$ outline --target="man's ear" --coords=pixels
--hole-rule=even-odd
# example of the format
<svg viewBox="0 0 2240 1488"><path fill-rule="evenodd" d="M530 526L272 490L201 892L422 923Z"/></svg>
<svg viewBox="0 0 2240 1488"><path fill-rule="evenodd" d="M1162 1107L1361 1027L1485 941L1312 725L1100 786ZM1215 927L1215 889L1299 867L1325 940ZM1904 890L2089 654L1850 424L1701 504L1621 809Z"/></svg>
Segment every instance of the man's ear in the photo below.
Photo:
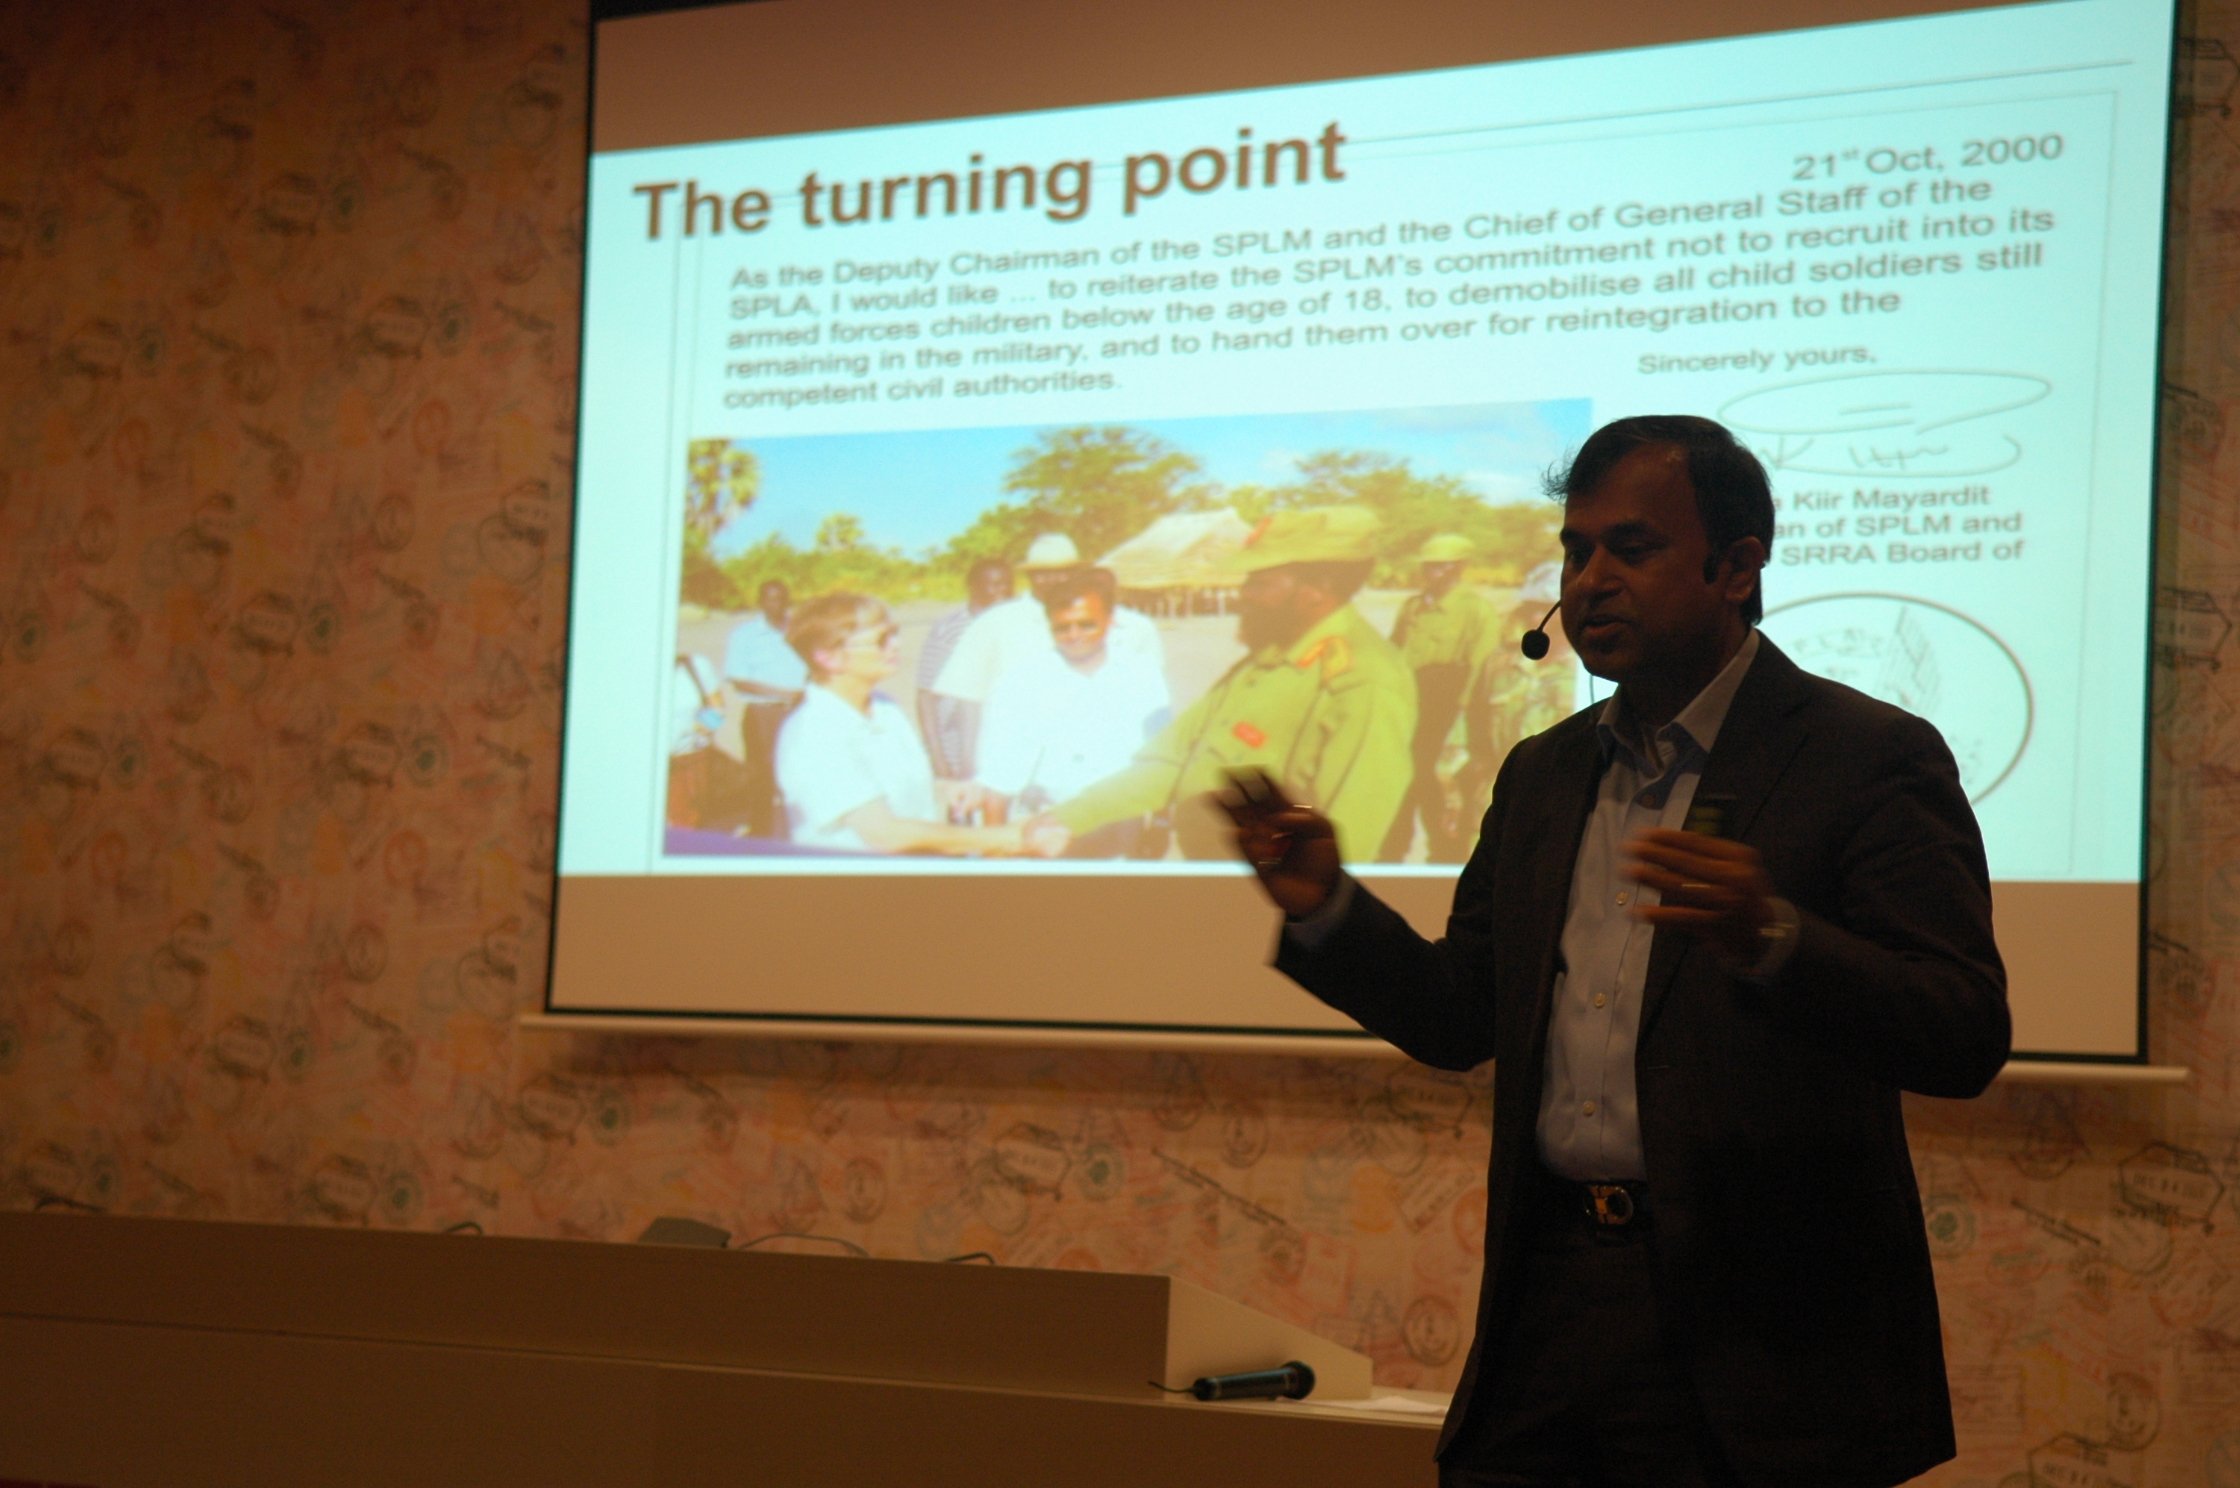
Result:
<svg viewBox="0 0 2240 1488"><path fill-rule="evenodd" d="M1758 584L1758 578L1767 562L1768 552L1764 542L1754 536L1740 539L1730 545L1709 578L1720 587L1723 596L1728 602L1739 604L1747 600Z"/></svg>

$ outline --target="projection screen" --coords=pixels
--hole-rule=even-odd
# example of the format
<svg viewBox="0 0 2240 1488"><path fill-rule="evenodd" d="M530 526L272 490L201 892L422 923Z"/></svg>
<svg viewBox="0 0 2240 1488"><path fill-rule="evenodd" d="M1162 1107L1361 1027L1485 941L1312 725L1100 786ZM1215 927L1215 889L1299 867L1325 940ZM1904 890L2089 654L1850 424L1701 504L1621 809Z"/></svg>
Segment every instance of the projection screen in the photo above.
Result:
<svg viewBox="0 0 2240 1488"><path fill-rule="evenodd" d="M773 0L605 20L596 24L576 520L551 1008L900 1026L929 1023L1362 1037L1264 966L1275 924L1197 795L1225 768L1261 765L1331 812L1360 879L1435 933L1499 757L1516 740L1608 695L1560 642L1536 665L1515 644L1554 597L1555 508L1541 475L1610 417L1678 411L1723 419L1767 461L1780 505L1764 632L1800 664L1926 715L1952 745L1987 840L2021 1052L2093 1060L2141 1057L2140 919L2158 328L2173 15L2164 0L2085 0L1977 9L1841 0L1768 12L1743 6L1155 3L1118 12L1006 2L941 13L901 4ZM1270 629L1247 586L1286 554L1355 591L1309 634Z"/></svg>

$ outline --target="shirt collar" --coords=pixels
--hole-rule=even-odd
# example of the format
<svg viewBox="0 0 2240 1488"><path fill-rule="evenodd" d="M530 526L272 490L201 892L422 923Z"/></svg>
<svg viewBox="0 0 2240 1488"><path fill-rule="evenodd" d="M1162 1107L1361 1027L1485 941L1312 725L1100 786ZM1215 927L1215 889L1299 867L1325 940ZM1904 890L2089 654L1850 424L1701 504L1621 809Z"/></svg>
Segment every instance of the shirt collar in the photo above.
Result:
<svg viewBox="0 0 2240 1488"><path fill-rule="evenodd" d="M1759 650L1760 634L1754 626L1727 665L1674 719L1659 730L1654 744L1657 760L1643 761L1629 725L1622 688L1599 713L1596 732L1605 760L1621 748L1640 766L1652 764L1659 770L1693 752L1706 757L1713 748L1739 686Z"/></svg>
<svg viewBox="0 0 2240 1488"><path fill-rule="evenodd" d="M882 704L892 704L892 699L882 691L875 688L868 699L865 711L860 712L842 696L822 682L810 682L804 690L802 708L827 713L851 720L860 725L868 721L875 721Z"/></svg>
<svg viewBox="0 0 2240 1488"><path fill-rule="evenodd" d="M804 689L801 707L806 710L835 713L858 719L862 716L844 699L822 682L812 680Z"/></svg>

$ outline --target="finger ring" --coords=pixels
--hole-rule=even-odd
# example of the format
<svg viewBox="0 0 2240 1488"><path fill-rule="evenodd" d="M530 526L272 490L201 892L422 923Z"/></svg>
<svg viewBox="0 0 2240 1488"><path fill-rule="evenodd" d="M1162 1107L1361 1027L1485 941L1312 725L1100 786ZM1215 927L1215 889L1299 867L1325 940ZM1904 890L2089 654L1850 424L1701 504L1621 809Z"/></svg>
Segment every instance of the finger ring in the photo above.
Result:
<svg viewBox="0 0 2240 1488"><path fill-rule="evenodd" d="M1707 883L1683 881L1679 887L1682 891L1699 892L1708 889L1712 886Z"/></svg>

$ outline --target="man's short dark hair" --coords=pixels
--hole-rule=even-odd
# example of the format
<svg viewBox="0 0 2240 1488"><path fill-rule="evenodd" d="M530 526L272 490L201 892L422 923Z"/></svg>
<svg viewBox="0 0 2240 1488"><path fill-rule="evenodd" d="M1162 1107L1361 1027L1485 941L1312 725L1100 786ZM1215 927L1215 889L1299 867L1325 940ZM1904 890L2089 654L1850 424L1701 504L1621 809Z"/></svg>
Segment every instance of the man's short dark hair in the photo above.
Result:
<svg viewBox="0 0 2240 1488"><path fill-rule="evenodd" d="M1564 468L1551 471L1545 483L1550 498L1565 501L1594 492L1624 458L1643 448L1667 446L1682 450L1698 513L1711 547L1706 579L1732 544L1747 537L1757 537L1771 555L1776 523L1769 479L1762 463L1721 424L1696 416L1666 415L1619 419L1595 431ZM1763 616L1763 574L1759 585L1744 603L1743 618L1754 626Z"/></svg>
<svg viewBox="0 0 2240 1488"><path fill-rule="evenodd" d="M1108 616L1115 609L1117 601L1117 582L1112 572L1102 567L1063 570L1061 576L1036 589L1035 596L1045 609L1047 615L1054 615L1085 596L1094 595L1100 599Z"/></svg>

